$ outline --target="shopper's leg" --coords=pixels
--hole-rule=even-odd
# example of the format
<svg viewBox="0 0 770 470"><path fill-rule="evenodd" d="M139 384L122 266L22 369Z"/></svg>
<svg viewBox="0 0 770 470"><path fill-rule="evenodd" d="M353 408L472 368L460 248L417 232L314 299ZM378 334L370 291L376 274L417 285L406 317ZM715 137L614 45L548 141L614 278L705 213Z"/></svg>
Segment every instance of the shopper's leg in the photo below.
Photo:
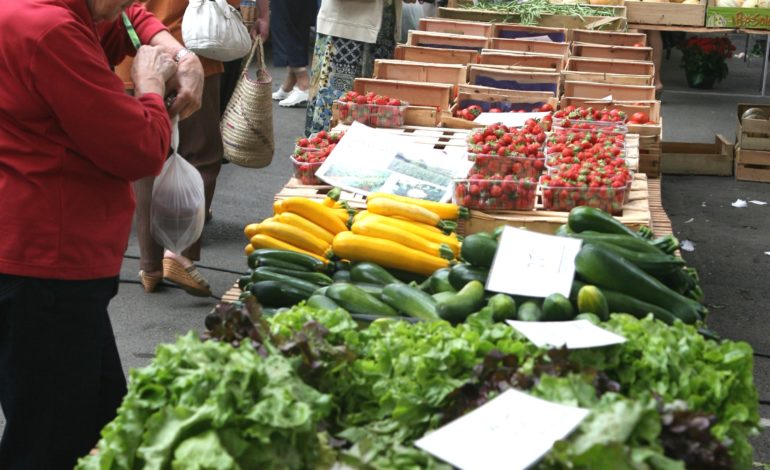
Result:
<svg viewBox="0 0 770 470"><path fill-rule="evenodd" d="M115 416L116 408L126 391L125 384L107 313L107 306L117 290L117 278L87 281L68 281L25 279L16 293L0 301L0 399L6 418L6 427L0 447L0 469L69 469L97 443L100 429Z"/></svg>
<svg viewBox="0 0 770 470"><path fill-rule="evenodd" d="M140 254L140 269L145 273L149 275L156 275L160 276L162 273L162 265L163 247L156 242L151 233L151 214L152 192L155 177L151 176L140 179L134 182L133 185L136 201L135 216L134 221Z"/></svg>
<svg viewBox="0 0 770 470"><path fill-rule="evenodd" d="M205 197L205 211L209 212L216 186L216 180L221 168L221 158L223 154L223 148L219 124L219 91L221 75L217 74L205 78L201 107L196 113L179 123L180 142L178 150L180 155L198 170L203 180ZM191 260L200 260L200 240L195 243L181 254Z"/></svg>
<svg viewBox="0 0 770 470"><path fill-rule="evenodd" d="M657 91L663 90L663 86L661 78L661 73L663 53L663 43L660 31L647 30L646 32L649 45L652 49L652 57L655 70L654 84Z"/></svg>

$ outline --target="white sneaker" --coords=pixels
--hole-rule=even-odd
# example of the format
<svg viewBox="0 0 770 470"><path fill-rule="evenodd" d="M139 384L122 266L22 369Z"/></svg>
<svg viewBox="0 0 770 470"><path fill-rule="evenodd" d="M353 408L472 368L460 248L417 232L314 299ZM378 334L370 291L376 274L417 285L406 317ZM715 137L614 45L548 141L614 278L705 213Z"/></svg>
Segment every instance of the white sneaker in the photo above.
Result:
<svg viewBox="0 0 770 470"><path fill-rule="evenodd" d="M286 98L279 102L279 106L284 107L294 107L303 104L307 104L309 97L309 93L307 90L303 91L296 87L289 94Z"/></svg>
<svg viewBox="0 0 770 470"><path fill-rule="evenodd" d="M291 91L287 92L288 91L284 91L282 86L280 86L278 90L272 93L272 99L278 101L280 101L286 99L291 93Z"/></svg>

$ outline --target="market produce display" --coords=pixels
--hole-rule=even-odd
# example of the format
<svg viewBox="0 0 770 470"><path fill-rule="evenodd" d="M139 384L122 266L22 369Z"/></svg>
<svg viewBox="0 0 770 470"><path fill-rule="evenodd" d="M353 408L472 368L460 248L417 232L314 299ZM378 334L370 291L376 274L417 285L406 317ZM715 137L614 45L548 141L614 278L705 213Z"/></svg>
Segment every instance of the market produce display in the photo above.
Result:
<svg viewBox="0 0 770 470"><path fill-rule="evenodd" d="M370 92L363 94L353 91L349 91L337 100L340 124L350 124L355 121L375 127L381 127L392 128L404 126L405 111L409 104L398 99Z"/></svg>
<svg viewBox="0 0 770 470"><path fill-rule="evenodd" d="M589 350L540 350L509 326L493 322L489 313L478 313L455 327L444 321L411 323L385 318L362 328L345 312L300 305L265 319L253 301L219 306L206 319L207 331L202 342L191 334L161 348L149 367L133 371L128 393L116 418L103 431L96 453L80 460L78 469L199 468L332 468L334 461L359 469L452 468L411 445L416 439L489 401L511 387L552 402L587 408L591 413L568 438L558 441L534 468L572 468L745 469L751 467L751 447L746 438L756 430L759 418L756 391L752 382L752 350L746 343L707 340L693 328L677 321L672 327L654 319L615 314L601 326L628 339L624 344Z"/></svg>
<svg viewBox="0 0 770 470"><path fill-rule="evenodd" d="M294 175L302 184L309 185L320 185L325 183L315 176L316 172L336 146L339 141L344 137L344 131L336 132L331 132L321 131L308 137L301 137L296 140L294 154L290 157L293 165Z"/></svg>
<svg viewBox="0 0 770 470"><path fill-rule="evenodd" d="M540 106L535 106L525 109L521 107L517 108L512 103L499 102L501 103L488 103L472 104L465 107L456 109L453 114L454 117L462 118L469 121L474 121L482 112L493 113L500 113L507 112L511 113L540 112L554 112L553 106L547 103Z"/></svg>

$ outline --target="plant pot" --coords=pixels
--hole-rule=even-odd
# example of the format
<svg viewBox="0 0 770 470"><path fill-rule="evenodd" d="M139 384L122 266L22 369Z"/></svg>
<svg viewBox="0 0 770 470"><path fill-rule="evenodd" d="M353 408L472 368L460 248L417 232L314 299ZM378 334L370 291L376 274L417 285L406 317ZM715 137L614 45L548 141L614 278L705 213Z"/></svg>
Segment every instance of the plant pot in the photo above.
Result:
<svg viewBox="0 0 770 470"><path fill-rule="evenodd" d="M686 72L686 79L688 87L698 89L712 89L716 81L716 76L709 74L704 74L700 72Z"/></svg>

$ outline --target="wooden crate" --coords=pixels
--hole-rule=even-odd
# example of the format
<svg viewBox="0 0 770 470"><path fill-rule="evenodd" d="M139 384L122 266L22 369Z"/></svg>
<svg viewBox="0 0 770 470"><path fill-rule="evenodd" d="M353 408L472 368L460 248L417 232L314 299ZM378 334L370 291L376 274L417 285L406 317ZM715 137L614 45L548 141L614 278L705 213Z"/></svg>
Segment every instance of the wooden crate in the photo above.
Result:
<svg viewBox="0 0 770 470"><path fill-rule="evenodd" d="M394 52L394 58L398 60L432 63L468 65L467 64L477 63L479 52L475 50L465 50L401 45L397 45Z"/></svg>
<svg viewBox="0 0 770 470"><path fill-rule="evenodd" d="M460 86L455 104L440 119L443 127L466 129L471 129L484 126L483 125L454 116L455 111L474 104L481 106L485 111L495 107L506 111L524 109L528 111L535 107L539 107L545 104L549 104L556 109L557 99L548 93L532 92L524 92L480 87Z"/></svg>
<svg viewBox="0 0 770 470"><path fill-rule="evenodd" d="M441 111L438 107L430 106L421 106L409 105L404 112L404 125L409 126L419 126L434 127L440 125L442 114L446 111ZM333 126L339 124L339 107L336 101L332 107L332 117L331 121Z"/></svg>
<svg viewBox="0 0 770 470"><path fill-rule="evenodd" d="M605 59L574 57L570 57L562 74L563 80L621 84L634 85L652 85L654 78L654 63L644 61L629 61Z"/></svg>
<svg viewBox="0 0 770 470"><path fill-rule="evenodd" d="M662 183L661 179L648 179L648 197L651 216L651 222L653 231L656 237L662 237L673 233L671 222L662 205L662 194L661 189Z"/></svg>
<svg viewBox="0 0 770 470"><path fill-rule="evenodd" d="M408 34L407 45L416 46L480 51L482 49L487 48L489 39L485 36L473 36L410 30Z"/></svg>
<svg viewBox="0 0 770 470"><path fill-rule="evenodd" d="M627 124L628 132L640 135L640 143L643 148L646 144L659 144L662 140L662 135L663 121L661 116L657 122L649 124Z"/></svg>
<svg viewBox="0 0 770 470"><path fill-rule="evenodd" d="M435 64L419 62L379 59L374 62L374 78L378 79L433 83L443 83L455 85L465 84L467 81L467 67L459 64Z"/></svg>
<svg viewBox="0 0 770 470"><path fill-rule="evenodd" d="M616 108L623 111L629 116L636 112L645 112L649 117L652 122L657 122L660 118L660 101L656 100L643 101L605 101L592 98L584 98L570 97L565 95L560 98L560 108L563 109L569 105L589 107L610 108Z"/></svg>
<svg viewBox="0 0 770 470"><path fill-rule="evenodd" d="M765 111L770 115L770 106L746 103L742 103L737 105L737 116L738 122L736 130L736 144L745 150L753 150L770 151L770 120L764 119L742 118L743 113L750 108L759 108Z"/></svg>
<svg viewBox="0 0 770 470"><path fill-rule="evenodd" d="M564 56L560 55L533 53L523 53L506 51L504 52L498 50L488 49L483 49L479 57L479 64L484 65L494 65L524 67L547 69L555 71L561 71L565 66Z"/></svg>
<svg viewBox="0 0 770 470"><path fill-rule="evenodd" d="M506 70L478 65L471 65L469 69L469 84L505 89L521 91L540 91L551 92L554 96L558 95L560 80L560 74L556 72L533 72Z"/></svg>
<svg viewBox="0 0 770 470"><path fill-rule="evenodd" d="M638 171L645 174L650 178L656 178L660 177L661 171L661 145L658 144L651 147L643 148L640 143L639 152Z"/></svg>
<svg viewBox="0 0 770 470"><path fill-rule="evenodd" d="M452 20L436 18L421 18L418 25L418 29L422 31L443 33L463 35L492 37L492 24L484 22L479 22L456 20Z"/></svg>
<svg viewBox="0 0 770 470"><path fill-rule="evenodd" d="M550 27L514 24L495 23L493 27L492 39L497 38L508 39L531 40L535 40L546 43L550 42L557 43L568 43L568 34L567 29L560 27Z"/></svg>
<svg viewBox="0 0 770 470"><path fill-rule="evenodd" d="M399 99L408 103L412 106L423 106L437 108L441 110L448 110L451 102L454 97L455 88L453 85L441 83L427 83L411 81L389 80L359 78L355 79L353 89L357 92L363 94L371 92Z"/></svg>
<svg viewBox="0 0 770 470"><path fill-rule="evenodd" d="M652 47L630 47L595 44L572 42L571 52L573 56L620 60L643 61L652 61Z"/></svg>
<svg viewBox="0 0 770 470"><path fill-rule="evenodd" d="M627 19L629 23L644 25L661 25L701 27L705 26L706 18L707 0L702 0L697 4L672 3L648 1L630 0L626 0L624 4L627 10Z"/></svg>
<svg viewBox="0 0 770 470"><path fill-rule="evenodd" d="M520 52L561 55L566 57L569 53L569 43L565 42L557 42L536 40L521 38L514 39L504 38L490 38L490 49Z"/></svg>
<svg viewBox="0 0 770 470"><path fill-rule="evenodd" d="M560 15L542 15L538 21L538 26L571 29L582 29L625 30L627 26L625 6L595 6L598 8L611 11L611 16L594 16L588 15L584 16ZM440 7L437 14L440 18L499 23L521 23L521 19L518 15L514 15L495 11L460 8Z"/></svg>
<svg viewBox="0 0 770 470"><path fill-rule="evenodd" d="M646 46L647 40L645 33L613 32L589 30L578 30L572 31L572 41L575 42L619 46L627 46L632 47L637 46Z"/></svg>
<svg viewBox="0 0 770 470"><path fill-rule="evenodd" d="M734 146L726 140L724 136L717 134L714 143L698 143L662 142L661 173L668 174L727 176L732 176L734 168Z"/></svg>
<svg viewBox="0 0 770 470"><path fill-rule="evenodd" d="M762 182L770 182L770 152L766 151L750 150L746 150L737 146L735 150L735 176L736 180Z"/></svg>
<svg viewBox="0 0 770 470"><path fill-rule="evenodd" d="M485 212L470 210L470 219L458 221L458 234L466 235L483 231L490 231L500 225L508 225L516 227L523 227L540 233L553 234L557 228L567 222L568 212L545 211L538 209L532 211ZM623 208L623 215L616 217L619 221L635 230L645 226L653 228L648 198L648 183L647 176L643 174L637 174L632 184L629 200Z"/></svg>
<svg viewBox="0 0 770 470"><path fill-rule="evenodd" d="M601 99L609 101L654 101L655 97L655 86L605 84L573 81L564 81L564 96L587 98Z"/></svg>

